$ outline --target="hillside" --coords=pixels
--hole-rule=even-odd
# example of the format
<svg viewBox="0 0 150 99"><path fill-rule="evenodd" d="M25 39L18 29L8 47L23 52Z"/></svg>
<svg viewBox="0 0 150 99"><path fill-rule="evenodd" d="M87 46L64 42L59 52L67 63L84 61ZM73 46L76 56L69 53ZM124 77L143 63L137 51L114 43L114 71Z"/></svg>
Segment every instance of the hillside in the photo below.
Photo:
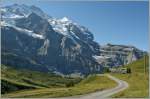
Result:
<svg viewBox="0 0 150 99"><path fill-rule="evenodd" d="M2 97L6 97L9 98L7 97L11 98L9 97L18 98L40 98L38 97L42 98L57 97L62 97L71 96L87 94L92 92L99 91L115 87L117 85L115 81L109 79L108 77L104 76L93 75L89 75L88 77L83 80L79 83L74 86L70 87L58 88L49 88L35 89L19 91L14 92L2 95Z"/></svg>
<svg viewBox="0 0 150 99"><path fill-rule="evenodd" d="M98 43L94 36L96 32L90 30L89 31L90 27L82 26L82 19L77 21L80 23L73 22L77 19L73 16L69 16L60 18L62 16L54 17L50 16L51 12L44 12L43 6L34 5L18 4L10 4L12 5L2 6L1 9L2 14L1 21L1 58L2 70L1 68L2 96L5 97L45 97L61 97L79 95L87 94L93 92L99 91L111 88L116 86L115 81L111 80L103 75L103 73L111 68L130 68L132 73L128 74L111 74L129 83L130 87L124 91L120 92L112 97L148 97L148 60L146 64L147 67L144 67L144 59L141 59L147 52L139 49L132 45L130 45L126 42L122 44L118 39L117 41L120 45L114 44L108 39L111 43L104 45ZM99 36L96 38L101 41L104 37L103 33L98 32ZM89 21L94 21L92 20L96 18L90 18ZM83 24L88 26L89 23ZM115 37L119 37L120 41L121 40L119 35ZM100 27L96 28L101 30ZM110 22L108 19L106 22ZM128 45L122 45L123 44L127 44Z"/></svg>
<svg viewBox="0 0 150 99"><path fill-rule="evenodd" d="M0 66L2 67L2 73L1 77L2 85L2 94L15 91L25 89L30 89L45 88L49 88L54 87L52 88L60 87L58 88L62 87L66 87L67 84L71 82L73 83L77 83L82 79L80 78L73 78L63 77L50 73L49 74L45 73L38 72L36 71L22 70L15 69L4 65Z"/></svg>
<svg viewBox="0 0 150 99"><path fill-rule="evenodd" d="M132 98L141 98L146 97L144 98L148 97L149 91L149 74L148 72L149 68L148 61L149 59L147 55L146 58L144 58L141 59L125 66L124 67L132 68L131 69L131 74L111 74L114 76L118 77L118 78L128 82L129 86L130 87L125 90L117 94L112 96L113 97L118 98L116 97L122 98L120 97L125 98L129 97ZM144 64L146 63L146 68L144 68ZM146 62L145 60L146 59Z"/></svg>

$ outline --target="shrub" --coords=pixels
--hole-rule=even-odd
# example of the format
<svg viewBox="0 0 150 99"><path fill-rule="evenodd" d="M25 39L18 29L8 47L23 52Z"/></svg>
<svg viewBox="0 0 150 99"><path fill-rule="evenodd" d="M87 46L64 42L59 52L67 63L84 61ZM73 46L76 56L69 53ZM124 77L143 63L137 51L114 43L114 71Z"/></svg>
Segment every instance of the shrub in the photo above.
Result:
<svg viewBox="0 0 150 99"><path fill-rule="evenodd" d="M104 67L103 70L104 73L109 73L110 71L108 67Z"/></svg>
<svg viewBox="0 0 150 99"><path fill-rule="evenodd" d="M73 87L74 86L74 82L73 81L69 81L71 82L66 83L66 87Z"/></svg>
<svg viewBox="0 0 150 99"><path fill-rule="evenodd" d="M131 73L131 68L127 68L127 73Z"/></svg>

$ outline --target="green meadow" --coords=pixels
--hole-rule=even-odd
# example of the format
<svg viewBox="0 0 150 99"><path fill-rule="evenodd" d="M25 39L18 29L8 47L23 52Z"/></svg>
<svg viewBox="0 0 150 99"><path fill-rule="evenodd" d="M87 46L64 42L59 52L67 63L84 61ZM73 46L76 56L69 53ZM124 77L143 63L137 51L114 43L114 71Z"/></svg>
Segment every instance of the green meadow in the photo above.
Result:
<svg viewBox="0 0 150 99"><path fill-rule="evenodd" d="M3 65L2 66L2 75L1 79L2 85L2 97L8 98L12 97L15 98L19 97L20 98L24 98L26 97L30 98L34 98L41 97L39 98L58 97L63 97L81 95L103 90L111 88L117 86L117 83L110 79L106 76L100 76L95 74L91 75L88 75L88 76L84 78L80 78L62 77L52 73L47 73L49 74L34 71L24 70L17 70L13 68ZM141 59L122 67L125 68L129 68L131 69L131 73L126 74L116 73L109 73L112 75L120 79L125 81L129 84L128 88L110 97L117 98L146 98L148 97L149 89L149 82L148 65L148 61L145 62L145 58ZM147 61L149 57L146 57Z"/></svg>
<svg viewBox="0 0 150 99"><path fill-rule="evenodd" d="M16 70L4 66L5 68L5 69L3 68L2 82L5 83L7 83L3 81L8 81L10 86L8 86L10 92L5 92L5 94L2 94L2 97L10 98L11 97L17 97L21 98L28 97L28 98L39 97L43 98L46 97L62 97L78 95L86 94L94 92L103 90L117 86L116 82L115 82L107 77L105 76L99 76L95 74L96 75L90 75L83 79L79 78L65 78L51 74L42 74L38 72L33 72L33 71L28 73L22 72L16 72ZM68 82L72 82L71 83L69 86ZM24 80L24 79L28 79L29 81ZM19 89L21 86L23 88ZM7 78L7 79L4 78L8 77ZM24 86L25 86L26 86L25 89ZM18 88L18 90L16 90L17 88ZM11 78L11 82L10 80ZM20 87L18 87L19 85ZM11 70L8 70L9 69Z"/></svg>
<svg viewBox="0 0 150 99"><path fill-rule="evenodd" d="M131 68L131 73L129 74L111 74L114 76L122 80L126 81L129 85L129 87L127 89L112 96L114 98L134 98L132 97L137 98L148 98L149 94L149 69L148 56L146 56L146 58L143 58L128 65L124 66L125 67ZM146 59L146 61L144 60Z"/></svg>

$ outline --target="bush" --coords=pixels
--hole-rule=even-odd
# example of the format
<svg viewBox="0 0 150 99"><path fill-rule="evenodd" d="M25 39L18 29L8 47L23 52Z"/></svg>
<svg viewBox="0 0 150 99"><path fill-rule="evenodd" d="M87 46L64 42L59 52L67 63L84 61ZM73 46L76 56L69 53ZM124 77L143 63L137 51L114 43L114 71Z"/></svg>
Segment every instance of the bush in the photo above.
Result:
<svg viewBox="0 0 150 99"><path fill-rule="evenodd" d="M66 87L73 87L74 86L74 82L73 81L69 81L71 82L66 83Z"/></svg>
<svg viewBox="0 0 150 99"><path fill-rule="evenodd" d="M103 70L104 73L109 73L110 71L108 67L104 67Z"/></svg>
<svg viewBox="0 0 150 99"><path fill-rule="evenodd" d="M127 73L131 73L131 68L127 68Z"/></svg>

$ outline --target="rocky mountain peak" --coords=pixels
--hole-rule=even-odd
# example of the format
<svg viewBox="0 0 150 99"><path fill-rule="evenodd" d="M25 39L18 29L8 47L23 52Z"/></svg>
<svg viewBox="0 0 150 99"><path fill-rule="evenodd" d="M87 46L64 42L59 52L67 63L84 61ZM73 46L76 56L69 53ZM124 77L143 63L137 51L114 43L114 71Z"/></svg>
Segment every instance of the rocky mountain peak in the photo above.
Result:
<svg viewBox="0 0 150 99"><path fill-rule="evenodd" d="M34 12L35 13L43 18L47 19L51 17L49 16L45 13L39 8L35 6L31 5L33 6L29 6L24 4L14 4L12 5L6 6L1 8L2 18L12 18L10 19L15 18L21 18L26 17L32 13Z"/></svg>
<svg viewBox="0 0 150 99"><path fill-rule="evenodd" d="M62 17L64 18L60 19L61 22L68 22L72 20L70 20L66 17Z"/></svg>
<svg viewBox="0 0 150 99"><path fill-rule="evenodd" d="M59 19L51 17L43 12L41 9L35 6L31 6L14 4L14 5L7 6L2 8L2 24L3 22L2 35L2 64L4 64L19 68L23 68L33 70L39 70L45 72L58 72L66 74L72 73L76 72L86 74L90 73L101 72L103 68L103 66L107 65L111 67L114 66L120 66L129 63L142 57L144 52L136 48L131 46L118 45L108 44L105 46L101 46L96 42L94 40L94 36L91 31L87 28L76 23L66 17ZM21 60L19 61L15 61L15 59ZM14 54L16 56L10 56ZM14 61L16 62L14 65Z"/></svg>

